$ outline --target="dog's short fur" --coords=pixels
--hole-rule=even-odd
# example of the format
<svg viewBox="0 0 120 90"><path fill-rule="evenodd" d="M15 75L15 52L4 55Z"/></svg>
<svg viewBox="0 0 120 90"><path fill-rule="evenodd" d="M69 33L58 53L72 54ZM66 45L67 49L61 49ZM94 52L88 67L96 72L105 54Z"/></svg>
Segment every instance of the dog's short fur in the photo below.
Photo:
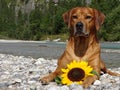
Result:
<svg viewBox="0 0 120 90"><path fill-rule="evenodd" d="M87 7L76 7L64 13L63 16L64 21L70 29L70 34L68 42L67 41L66 49L63 54L59 59L58 62L58 66L56 70L52 73L47 76L42 78L41 80L44 84L49 82L55 78L56 76L61 74L61 68L66 68L66 65L72 61L73 60L79 61L82 60L87 60L90 66L96 71L100 74L101 70L102 71L105 73L109 73L111 75L120 76L120 74L114 73L108 70L107 70L105 65L101 59L100 54L100 46L99 41L97 37L97 32L102 24L103 24L105 17L105 15L99 11L95 9ZM87 88L90 85L96 80L100 78L99 77L95 75L93 76L89 76L85 79L83 83L83 87Z"/></svg>

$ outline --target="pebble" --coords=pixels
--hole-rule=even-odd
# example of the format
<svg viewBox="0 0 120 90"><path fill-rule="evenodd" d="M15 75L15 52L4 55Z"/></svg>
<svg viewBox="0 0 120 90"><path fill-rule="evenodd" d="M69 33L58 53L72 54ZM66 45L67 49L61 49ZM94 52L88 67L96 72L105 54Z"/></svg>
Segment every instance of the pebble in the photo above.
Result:
<svg viewBox="0 0 120 90"><path fill-rule="evenodd" d="M43 89L46 90L60 90L60 87L56 85L48 85Z"/></svg>
<svg viewBox="0 0 120 90"><path fill-rule="evenodd" d="M70 87L70 90L84 90L82 86L77 84L73 84L75 83L72 84L68 87Z"/></svg>
<svg viewBox="0 0 120 90"><path fill-rule="evenodd" d="M50 59L52 60L42 58L34 59L32 57L16 56L11 55L7 54L0 54L0 90L120 90L120 77L111 76L107 74L104 74L100 76L100 80L96 80L89 88L85 89L83 89L83 87L81 85L75 84L74 83L68 86L66 85L59 85L54 82L51 82L47 85L43 85L39 82L39 78L49 73L50 72L55 70L57 66L57 60L53 59ZM110 70L120 73L120 67L116 68L113 68Z"/></svg>
<svg viewBox="0 0 120 90"><path fill-rule="evenodd" d="M21 83L22 81L23 80L17 78L13 80L15 81L13 82Z"/></svg>
<svg viewBox="0 0 120 90"><path fill-rule="evenodd" d="M93 85L98 86L96 85L101 85L101 81L97 80L96 80Z"/></svg>
<svg viewBox="0 0 120 90"><path fill-rule="evenodd" d="M69 87L67 86L63 86L59 89L62 90L69 90Z"/></svg>

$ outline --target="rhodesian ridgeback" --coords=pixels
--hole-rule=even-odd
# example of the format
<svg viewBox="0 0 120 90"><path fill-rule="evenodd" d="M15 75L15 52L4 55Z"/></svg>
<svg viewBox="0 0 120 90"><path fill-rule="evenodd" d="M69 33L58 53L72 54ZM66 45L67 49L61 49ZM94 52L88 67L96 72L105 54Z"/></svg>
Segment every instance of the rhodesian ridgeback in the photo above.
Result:
<svg viewBox="0 0 120 90"><path fill-rule="evenodd" d="M55 71L49 74L49 75L42 78L41 77L41 81L44 85L45 84L53 80L57 76L61 74L61 68L66 68L67 64L73 61L74 60L78 61L83 60L87 60L89 65L98 73L100 74L101 71L105 72L103 73L108 73L108 74L116 76L120 76L120 74L109 71L106 67L104 63L101 59L100 54L100 45L99 41L97 37L97 32L100 28L104 21L105 17L105 15L101 12L95 9L87 7L76 7L64 13L63 16L64 21L67 25L70 30L70 35L67 43L66 48L64 52L60 58L58 60L58 66ZM86 88L92 84L95 80L99 79L100 78L96 75L92 75L94 76L88 76L83 82L83 87Z"/></svg>

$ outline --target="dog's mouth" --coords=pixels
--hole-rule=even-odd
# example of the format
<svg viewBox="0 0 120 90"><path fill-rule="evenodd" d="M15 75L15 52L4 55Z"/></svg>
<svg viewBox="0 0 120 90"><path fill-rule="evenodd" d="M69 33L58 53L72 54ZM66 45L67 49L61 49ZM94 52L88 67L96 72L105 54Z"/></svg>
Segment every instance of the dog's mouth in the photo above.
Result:
<svg viewBox="0 0 120 90"><path fill-rule="evenodd" d="M81 29L80 28L75 30L76 32L75 33L75 37L83 37L81 36L85 37L88 37L89 35L89 33L85 32Z"/></svg>

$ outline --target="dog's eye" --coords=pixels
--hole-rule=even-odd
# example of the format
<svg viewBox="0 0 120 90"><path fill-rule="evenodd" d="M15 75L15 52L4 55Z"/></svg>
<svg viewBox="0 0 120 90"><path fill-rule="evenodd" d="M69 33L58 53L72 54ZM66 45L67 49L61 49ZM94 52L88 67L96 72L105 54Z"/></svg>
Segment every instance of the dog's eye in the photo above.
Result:
<svg viewBox="0 0 120 90"><path fill-rule="evenodd" d="M76 19L79 18L75 15L71 17L74 19Z"/></svg>
<svg viewBox="0 0 120 90"><path fill-rule="evenodd" d="M87 19L91 19L93 17L89 16L84 17Z"/></svg>

